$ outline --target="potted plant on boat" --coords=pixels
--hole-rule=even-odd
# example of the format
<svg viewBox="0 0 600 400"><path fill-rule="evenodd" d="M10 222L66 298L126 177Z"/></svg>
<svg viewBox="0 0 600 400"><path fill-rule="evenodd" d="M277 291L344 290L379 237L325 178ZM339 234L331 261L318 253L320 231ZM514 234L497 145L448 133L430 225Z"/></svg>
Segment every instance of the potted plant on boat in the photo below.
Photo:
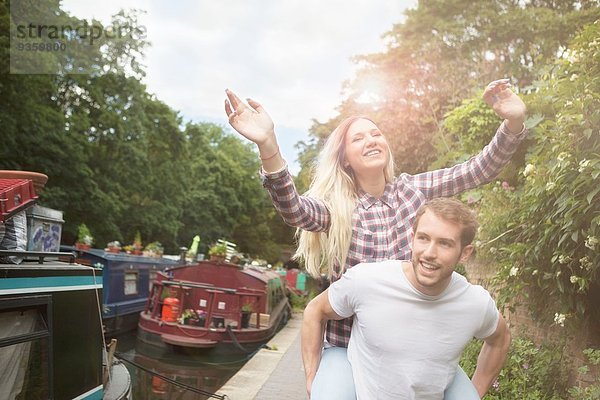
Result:
<svg viewBox="0 0 600 400"><path fill-rule="evenodd" d="M199 319L196 313L193 309L185 309L181 314L179 322L184 325L197 325L199 321Z"/></svg>
<svg viewBox="0 0 600 400"><path fill-rule="evenodd" d="M111 253L119 253L121 250L121 245L119 241L112 241L107 244L106 252L107 251Z"/></svg>
<svg viewBox="0 0 600 400"><path fill-rule="evenodd" d="M124 248L126 252L135 255L142 255L142 248L143 250L142 244L141 235L139 231L137 231L135 235L134 240L132 244L127 246Z"/></svg>
<svg viewBox="0 0 600 400"><path fill-rule="evenodd" d="M143 255L148 257L152 257L159 258L162 256L164 250L162 245L160 242L156 241L148 244L145 248L143 252Z"/></svg>
<svg viewBox="0 0 600 400"><path fill-rule="evenodd" d="M246 303L242 305L241 310L241 328L248 328L251 315L254 311L254 305L250 303Z"/></svg>
<svg viewBox="0 0 600 400"><path fill-rule="evenodd" d="M75 244L76 249L81 250L89 250L94 240L89 228L83 223L79 225L77 233L77 240Z"/></svg>
<svg viewBox="0 0 600 400"><path fill-rule="evenodd" d="M221 262L225 261L225 259L227 252L227 247L225 243L218 242L210 248L208 252L211 261L216 261Z"/></svg>

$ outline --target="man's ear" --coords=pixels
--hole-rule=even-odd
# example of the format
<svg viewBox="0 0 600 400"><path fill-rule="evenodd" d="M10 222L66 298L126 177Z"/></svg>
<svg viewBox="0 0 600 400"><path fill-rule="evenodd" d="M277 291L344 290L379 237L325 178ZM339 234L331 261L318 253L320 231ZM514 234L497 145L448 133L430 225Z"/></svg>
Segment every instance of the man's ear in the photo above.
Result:
<svg viewBox="0 0 600 400"><path fill-rule="evenodd" d="M466 246L462 249L460 258L460 262L465 262L470 257L474 250L474 246L471 244Z"/></svg>

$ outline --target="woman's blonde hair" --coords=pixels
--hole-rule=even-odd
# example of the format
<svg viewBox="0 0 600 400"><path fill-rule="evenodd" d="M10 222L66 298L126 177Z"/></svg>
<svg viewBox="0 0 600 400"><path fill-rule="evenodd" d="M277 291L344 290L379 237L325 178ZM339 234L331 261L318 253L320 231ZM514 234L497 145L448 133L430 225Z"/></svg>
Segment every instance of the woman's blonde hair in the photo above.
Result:
<svg viewBox="0 0 600 400"><path fill-rule="evenodd" d="M359 119L366 119L372 122L369 118L358 116L352 116L342 121L327 139L321 152L314 170L314 175L309 189L304 195L323 201L330 214L330 226L326 232L312 232L298 229L296 233L298 240L298 247L294 257L304 261L307 271L313 276L318 277L325 268L329 278L341 275L344 271L347 256L350 246L353 228L352 216L357 204L359 189L358 184L350 167L344 167L345 161L345 137L352 124ZM390 182L393 178L394 165L391 152L388 147L388 163L384 169L385 181Z"/></svg>

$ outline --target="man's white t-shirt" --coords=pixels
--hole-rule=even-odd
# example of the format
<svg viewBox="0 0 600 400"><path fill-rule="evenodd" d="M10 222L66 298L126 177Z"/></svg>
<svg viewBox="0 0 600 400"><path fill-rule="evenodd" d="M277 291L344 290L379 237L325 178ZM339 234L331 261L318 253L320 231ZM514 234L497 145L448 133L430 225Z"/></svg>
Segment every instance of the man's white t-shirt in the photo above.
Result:
<svg viewBox="0 0 600 400"><path fill-rule="evenodd" d="M343 276L329 287L329 300L334 312L343 317L355 316L348 348L348 358L352 366L358 400L395 399L441 400L445 390L455 376L460 355L468 342L474 337L482 339L494 333L498 324L499 314L494 301L487 291L480 286L470 284L461 274L453 273L450 283L443 293L435 297L424 295L412 286L403 270L403 261L392 260L383 262L358 264L345 272Z"/></svg>

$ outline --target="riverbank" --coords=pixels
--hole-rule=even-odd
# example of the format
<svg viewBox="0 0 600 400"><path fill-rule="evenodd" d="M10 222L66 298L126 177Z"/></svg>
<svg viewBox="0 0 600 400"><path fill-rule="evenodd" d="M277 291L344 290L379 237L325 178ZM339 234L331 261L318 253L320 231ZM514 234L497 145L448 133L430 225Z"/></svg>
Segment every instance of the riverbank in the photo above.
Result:
<svg viewBox="0 0 600 400"><path fill-rule="evenodd" d="M294 313L292 317L287 324L268 344L272 350L262 349L219 389L218 393L225 395L231 400L303 400L307 399L305 387L305 382L300 350L300 330L302 323L302 313Z"/></svg>

